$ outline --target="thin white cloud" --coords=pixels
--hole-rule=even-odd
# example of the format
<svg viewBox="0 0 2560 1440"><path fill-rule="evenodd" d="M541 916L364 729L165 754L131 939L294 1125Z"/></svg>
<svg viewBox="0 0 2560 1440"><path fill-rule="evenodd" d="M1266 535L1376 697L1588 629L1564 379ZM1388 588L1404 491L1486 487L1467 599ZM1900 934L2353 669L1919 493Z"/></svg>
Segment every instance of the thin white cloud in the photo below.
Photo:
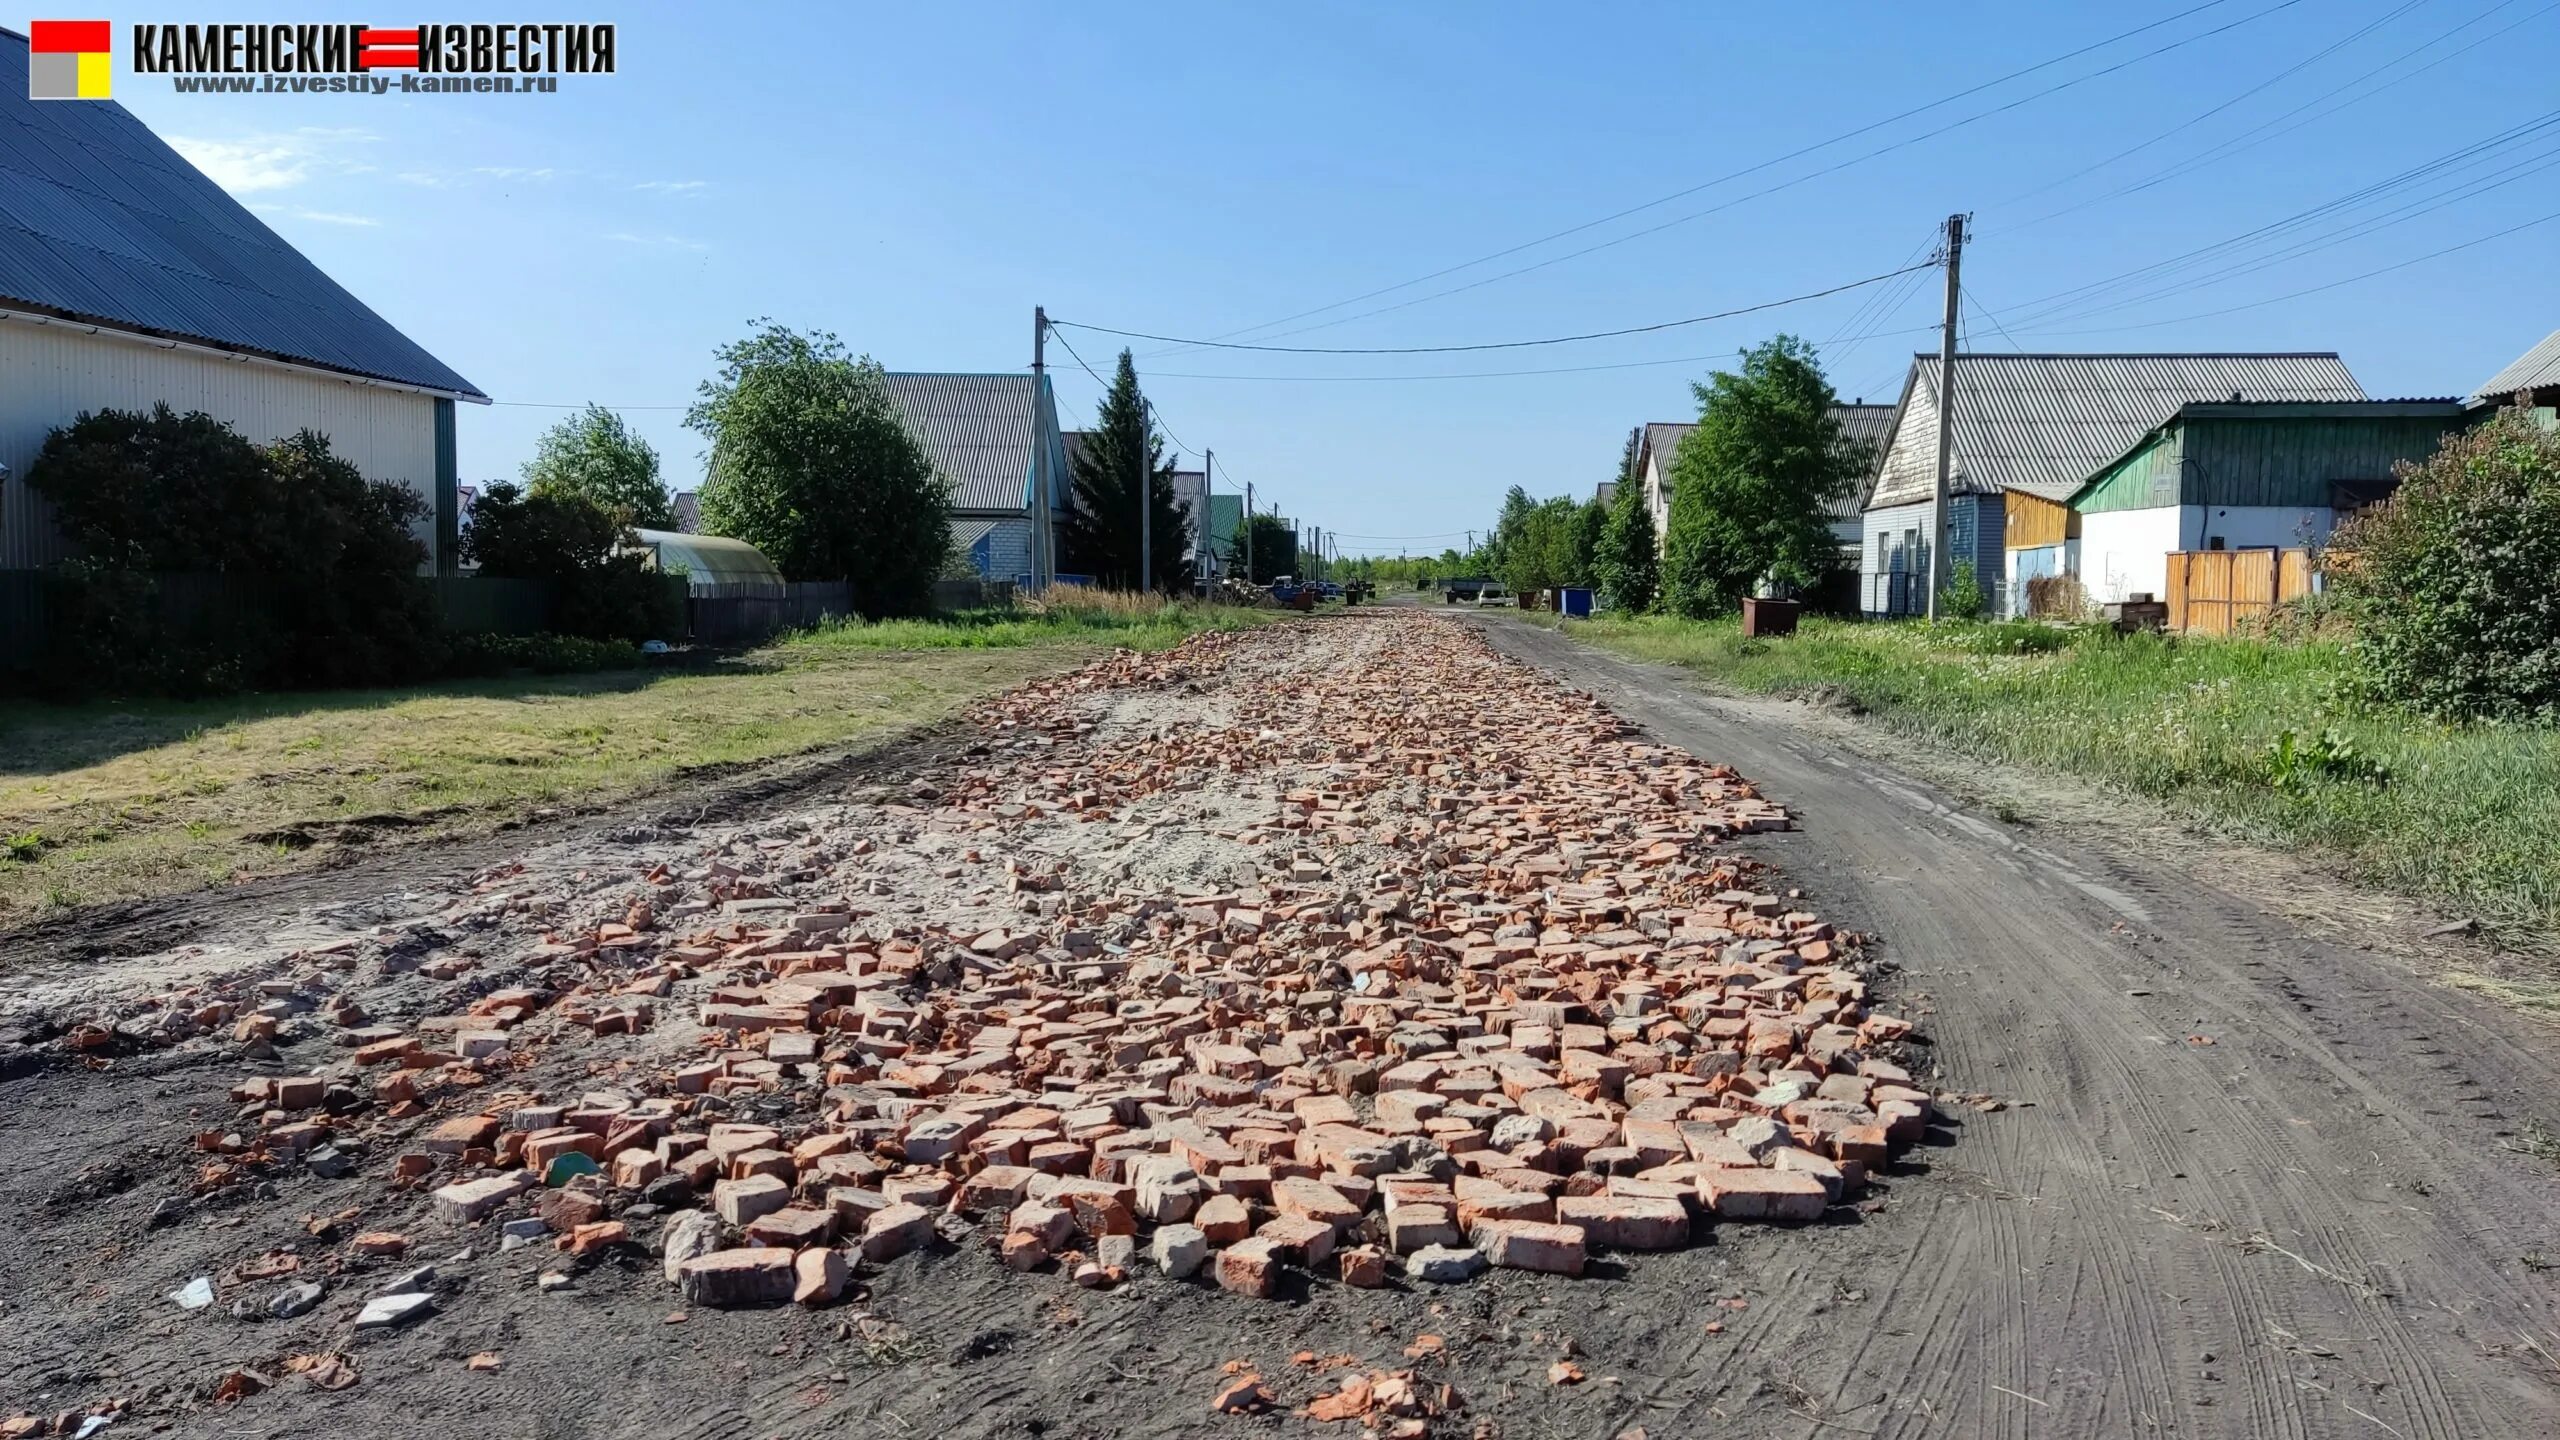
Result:
<svg viewBox="0 0 2560 1440"><path fill-rule="evenodd" d="M642 234L625 231L607 233L603 238L615 242L640 246L704 251L710 248L707 243L671 234Z"/></svg>
<svg viewBox="0 0 2560 1440"><path fill-rule="evenodd" d="M699 180L651 180L637 183L633 188L638 191L671 194L691 194L706 189L707 182Z"/></svg>
<svg viewBox="0 0 2560 1440"><path fill-rule="evenodd" d="M377 137L368 131L348 128L306 127L288 132L254 134L230 139L174 135L168 141L185 159L227 191L236 195L262 193L292 188L322 174L355 173L372 168L339 152L351 147L372 143Z"/></svg>
<svg viewBox="0 0 2560 1440"><path fill-rule="evenodd" d="M473 173L505 180L543 180L553 178L559 173L556 169L548 167L534 168L502 166L482 166L473 168Z"/></svg>
<svg viewBox="0 0 2560 1440"><path fill-rule="evenodd" d="M336 225L358 227L378 227L382 222L376 218L356 214L305 209L297 209L292 212L297 218L308 221Z"/></svg>
<svg viewBox="0 0 2560 1440"><path fill-rule="evenodd" d="M449 188L452 182L449 177L431 172L419 171L398 172L395 178L404 183L425 188Z"/></svg>

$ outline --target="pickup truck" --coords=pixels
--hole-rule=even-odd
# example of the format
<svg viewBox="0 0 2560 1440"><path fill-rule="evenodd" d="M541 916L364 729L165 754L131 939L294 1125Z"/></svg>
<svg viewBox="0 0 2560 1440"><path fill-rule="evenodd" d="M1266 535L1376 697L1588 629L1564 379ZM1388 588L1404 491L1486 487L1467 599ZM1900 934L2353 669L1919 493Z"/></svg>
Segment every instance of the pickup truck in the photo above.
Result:
<svg viewBox="0 0 2560 1440"><path fill-rule="evenodd" d="M1477 592L1472 603L1480 608L1496 607L1503 608L1510 608L1516 603L1512 594L1497 583L1489 586Z"/></svg>

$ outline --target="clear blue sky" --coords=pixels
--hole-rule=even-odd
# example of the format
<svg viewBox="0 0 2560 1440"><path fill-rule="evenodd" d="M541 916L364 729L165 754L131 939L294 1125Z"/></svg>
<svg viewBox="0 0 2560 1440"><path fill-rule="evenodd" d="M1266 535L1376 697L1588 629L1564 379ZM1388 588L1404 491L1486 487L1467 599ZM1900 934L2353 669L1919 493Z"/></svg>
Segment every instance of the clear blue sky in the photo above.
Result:
<svg viewBox="0 0 2560 1440"><path fill-rule="evenodd" d="M1035 302L1060 318L1180 335L1218 335L1408 280L1729 174L2201 2L1775 5L1007 5L943 6L625 6L616 76L566 78L552 97L177 96L162 79L119 73L116 95L367 302L506 405L464 409L459 442L466 483L513 475L560 403L624 406L681 488L699 479L701 442L680 421L715 347L759 316L832 331L893 369L999 370L1027 365ZM1967 287L2015 336L1969 317L1967 343L1981 349L2336 349L2374 395L2462 393L2560 322L2560 221L2316 295L2190 320L2396 263L2560 209L2560 125L2285 236L2326 246L2196 289L2212 270L2275 257L2269 242L2136 291L2124 308L2033 321L2030 302L2248 231L2560 110L2560 5L2544 0L2295 0L2228 0L2140 36L1608 225L1300 324L1417 298L1725 203L2239 19L2237 27L1946 133L1587 256L1276 343L1379 346L1469 343L1641 325L1815 290L1906 264L1950 210L1976 213ZM1783 328L1826 341L1840 393L1892 400L1920 333L1845 342L1873 290L1654 335L1495 354L1365 358L1139 350L1142 380L1182 442L1219 451L1222 488L1249 480L1287 513L1355 537L1430 537L1486 523L1505 487L1588 495L1635 422L1691 418L1704 361L1536 377L1394 382L1187 378L1403 375L1653 362L1728 352ZM2028 225L2184 162L2397 59L2289 125L2451 54L2454 58L2303 126L2136 192ZM1891 332L1935 323L1938 281L1918 275L1880 325ZM1070 425L1089 414L1098 389L1052 344ZM254 18L412 21L384 11L267 4ZM1440 538L1345 540L1345 551L1438 550ZM1070 329L1069 340L1106 374L1116 341ZM117 14L120 52L135 20L206 20L170 10ZM2066 179L2192 119L2158 144ZM2402 222L2331 246L2350 225Z"/></svg>

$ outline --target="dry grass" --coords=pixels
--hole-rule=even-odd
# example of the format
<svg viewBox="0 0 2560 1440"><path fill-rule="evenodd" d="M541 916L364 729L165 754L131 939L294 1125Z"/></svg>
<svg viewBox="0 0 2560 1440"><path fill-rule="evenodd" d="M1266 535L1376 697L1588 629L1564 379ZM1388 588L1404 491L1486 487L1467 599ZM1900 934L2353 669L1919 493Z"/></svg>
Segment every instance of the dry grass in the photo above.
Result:
<svg viewBox="0 0 2560 1440"><path fill-rule="evenodd" d="M452 683L415 689L240 697L216 701L0 706L0 929L72 906L183 891L310 864L336 847L394 836L435 837L474 833L548 806L592 803L643 792L699 767L737 765L873 740L950 715L973 699L1087 658L1089 644L904 651L859 647L772 647L716 671L615 673Z"/></svg>

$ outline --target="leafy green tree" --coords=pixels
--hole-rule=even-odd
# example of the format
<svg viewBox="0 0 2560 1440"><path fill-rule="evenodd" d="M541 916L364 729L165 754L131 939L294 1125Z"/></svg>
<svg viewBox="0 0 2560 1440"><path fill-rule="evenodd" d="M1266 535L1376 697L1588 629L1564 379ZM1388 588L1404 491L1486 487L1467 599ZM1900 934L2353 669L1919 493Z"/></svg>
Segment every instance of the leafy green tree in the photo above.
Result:
<svg viewBox="0 0 2560 1440"><path fill-rule="evenodd" d="M1715 371L1707 384L1693 387L1701 407L1699 426L1682 443L1671 466L1672 495L1661 577L1662 600L1679 613L1694 618L1729 611L1762 580L1798 587L1816 585L1837 554L1825 520L1825 507L1856 482L1857 458L1832 410L1836 399L1810 343L1782 334L1745 352L1739 372Z"/></svg>
<svg viewBox="0 0 2560 1440"><path fill-rule="evenodd" d="M627 516L629 525L669 531L677 526L672 497L661 478L658 454L614 412L591 403L582 411L559 421L538 439L535 455L520 472L526 488L532 495L580 494Z"/></svg>
<svg viewBox="0 0 2560 1440"><path fill-rule="evenodd" d="M1622 488L1639 482L1638 469L1645 426L1639 424L1632 427L1624 443L1617 479Z"/></svg>
<svg viewBox="0 0 2560 1440"><path fill-rule="evenodd" d="M2519 405L2474 428L2449 436L2426 462L2400 468L2400 485L2391 499L2348 522L2332 538L2330 550L2346 560L2328 567L2343 609L2355 626L2350 652L2370 693L2437 718L2560 722L2560 557L2560 438Z"/></svg>
<svg viewBox="0 0 2560 1440"><path fill-rule="evenodd" d="M1143 550L1151 548L1152 588L1156 592L1187 593L1193 580L1188 524L1172 484L1173 464L1162 456L1163 441L1146 409L1130 352L1124 349L1091 431L1074 459L1071 476L1077 505L1060 532L1063 571L1092 575L1104 588L1139 590ZM1149 535L1142 537L1139 513L1139 472L1146 472ZM1262 563L1258 536L1255 565Z"/></svg>
<svg viewBox="0 0 2560 1440"><path fill-rule="evenodd" d="M1570 560L1566 568L1565 584L1580 587L1596 587L1599 556L1609 517L1609 507L1595 497L1577 506Z"/></svg>
<svg viewBox="0 0 2560 1440"><path fill-rule="evenodd" d="M1283 517L1256 512L1244 522L1251 532L1249 584L1270 585L1278 576L1297 574L1297 538L1293 529ZM1228 573L1241 576L1246 574L1246 544L1242 532L1230 543L1226 560Z"/></svg>
<svg viewBox="0 0 2560 1440"><path fill-rule="evenodd" d="M756 333L718 350L719 373L703 383L685 424L710 440L707 479L700 498L704 532L746 540L764 552L790 580L847 580L855 608L867 617L924 613L948 549L950 490L922 441L901 412L877 363L849 356L836 336L822 332L801 333L761 320Z"/></svg>
<svg viewBox="0 0 2560 1440"><path fill-rule="evenodd" d="M682 581L651 570L643 553L627 547L636 541L620 510L575 490L530 490L500 481L475 500L461 553L484 577L545 580L555 587L551 629L557 633L601 640L667 639L681 634L684 622Z"/></svg>
<svg viewBox="0 0 2560 1440"><path fill-rule="evenodd" d="M1628 613L1641 613L1652 608L1657 597L1659 553L1651 511L1639 486L1622 484L1612 503L1598 549L1595 567L1597 582L1608 607Z"/></svg>
<svg viewBox="0 0 2560 1440"><path fill-rule="evenodd" d="M1528 543L1537 505L1522 486L1515 484L1507 491L1495 522L1477 556L1485 572L1500 578L1511 572L1515 549Z"/></svg>

